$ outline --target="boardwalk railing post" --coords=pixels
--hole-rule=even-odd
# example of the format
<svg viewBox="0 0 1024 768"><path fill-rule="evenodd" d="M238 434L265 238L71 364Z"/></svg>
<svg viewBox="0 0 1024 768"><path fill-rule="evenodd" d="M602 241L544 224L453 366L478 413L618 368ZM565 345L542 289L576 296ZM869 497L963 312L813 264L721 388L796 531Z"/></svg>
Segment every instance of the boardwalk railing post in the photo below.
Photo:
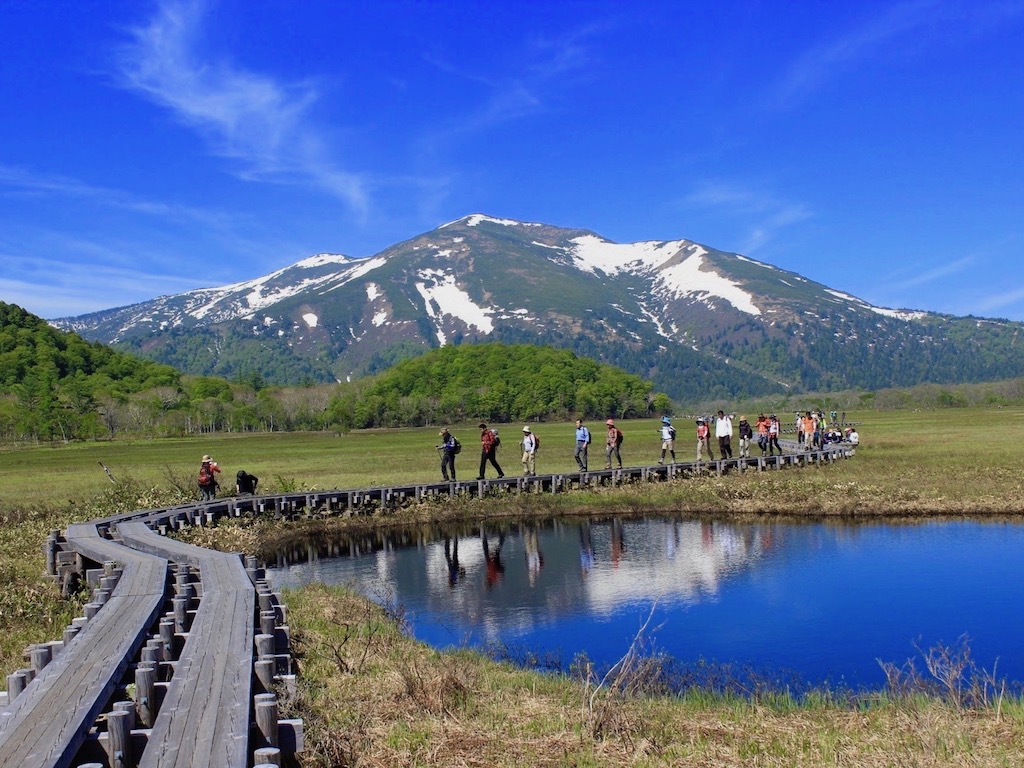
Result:
<svg viewBox="0 0 1024 768"><path fill-rule="evenodd" d="M278 746L278 707L276 694L258 694L254 697L255 705L255 716L257 727L263 739L263 746Z"/></svg>

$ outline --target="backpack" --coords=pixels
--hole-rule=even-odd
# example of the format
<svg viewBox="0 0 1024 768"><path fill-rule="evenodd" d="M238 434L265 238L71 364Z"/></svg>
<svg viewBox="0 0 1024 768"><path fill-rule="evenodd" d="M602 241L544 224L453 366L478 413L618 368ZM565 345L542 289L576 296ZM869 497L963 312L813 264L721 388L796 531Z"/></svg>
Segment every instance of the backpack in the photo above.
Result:
<svg viewBox="0 0 1024 768"><path fill-rule="evenodd" d="M539 450L540 445L540 441L539 437L535 434L533 435L534 441L534 451Z"/></svg>
<svg viewBox="0 0 1024 768"><path fill-rule="evenodd" d="M453 450L453 454L457 454L461 453L462 447L461 443L457 437L451 436L454 444Z"/></svg>
<svg viewBox="0 0 1024 768"><path fill-rule="evenodd" d="M676 430L674 426L670 426L669 429L669 434L671 439L674 440L676 439Z"/></svg>
<svg viewBox="0 0 1024 768"><path fill-rule="evenodd" d="M213 474L208 464L203 463L201 466L198 477L198 484L201 486L209 485L213 480Z"/></svg>
<svg viewBox="0 0 1024 768"><path fill-rule="evenodd" d="M616 428L616 445L621 445L624 440L624 435L622 431Z"/></svg>
<svg viewBox="0 0 1024 768"><path fill-rule="evenodd" d="M499 447L501 443L500 438L496 429L490 429L494 439L493 446L495 448Z"/></svg>

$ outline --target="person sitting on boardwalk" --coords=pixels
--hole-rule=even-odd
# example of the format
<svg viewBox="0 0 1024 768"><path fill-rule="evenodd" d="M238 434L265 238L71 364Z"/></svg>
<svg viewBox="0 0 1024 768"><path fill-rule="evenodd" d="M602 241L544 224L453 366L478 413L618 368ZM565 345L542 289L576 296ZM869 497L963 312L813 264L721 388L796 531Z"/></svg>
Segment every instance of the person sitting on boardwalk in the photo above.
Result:
<svg viewBox="0 0 1024 768"><path fill-rule="evenodd" d="M663 417L660 429L661 443L661 456L658 464L665 464L666 452L670 452L672 464L676 462L674 450L674 442L676 431L672 424L668 416Z"/></svg>
<svg viewBox="0 0 1024 768"><path fill-rule="evenodd" d="M852 446L856 447L859 443L859 435L855 427L850 427L847 431L846 439Z"/></svg>
<svg viewBox="0 0 1024 768"><path fill-rule="evenodd" d="M574 457L580 471L587 471L588 465L588 447L591 441L591 435L589 430L583 423L581 419L576 419L575 444L575 450Z"/></svg>
<svg viewBox="0 0 1024 768"><path fill-rule="evenodd" d="M538 445L538 441L536 437L532 432L531 428L527 425L522 428L523 435L522 444L523 449L522 462L524 470L524 476L536 476L536 452Z"/></svg>
<svg viewBox="0 0 1024 768"><path fill-rule="evenodd" d="M481 432L481 455L479 471L477 480L481 480L485 479L485 470L488 460L497 472L497 478L503 478L504 474L496 459L496 451L499 444L499 439L496 431L487 427L486 423L481 422L479 425Z"/></svg>
<svg viewBox="0 0 1024 768"><path fill-rule="evenodd" d="M248 473L244 470L239 470L236 476L236 495L254 495L259 481L257 477Z"/></svg>
<svg viewBox="0 0 1024 768"><path fill-rule="evenodd" d="M617 459L619 470L623 465L621 457L620 448L623 438L623 433L616 427L613 418L606 421L607 430L606 437L606 469L612 469L612 456Z"/></svg>
<svg viewBox="0 0 1024 768"><path fill-rule="evenodd" d="M459 447L457 439L451 434L446 427L438 433L443 442L435 448L441 453L441 471L444 482L456 482L455 456L458 451Z"/></svg>
<svg viewBox="0 0 1024 768"><path fill-rule="evenodd" d="M701 418L696 420L697 448L697 454L696 461L700 463L703 452L706 449L709 461L714 461L714 458L710 442L710 429L705 419Z"/></svg>
<svg viewBox="0 0 1024 768"><path fill-rule="evenodd" d="M213 500L216 495L216 490L219 486L214 474L222 472L220 468L210 455L203 455L198 477L198 483L203 501Z"/></svg>

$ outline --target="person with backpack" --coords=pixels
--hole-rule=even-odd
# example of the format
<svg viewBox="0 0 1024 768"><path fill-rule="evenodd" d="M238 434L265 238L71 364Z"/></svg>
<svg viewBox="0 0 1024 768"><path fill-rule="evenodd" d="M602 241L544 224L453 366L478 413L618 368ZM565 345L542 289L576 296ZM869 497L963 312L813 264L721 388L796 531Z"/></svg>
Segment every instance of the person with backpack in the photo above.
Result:
<svg viewBox="0 0 1024 768"><path fill-rule="evenodd" d="M438 433L443 442L435 448L441 453L441 471L444 482L456 482L455 455L461 451L461 446L457 438L450 434L448 428L444 428Z"/></svg>
<svg viewBox="0 0 1024 768"><path fill-rule="evenodd" d="M661 444L661 457L658 463L665 464L666 452L670 453L673 465L676 461L674 450L674 442L676 434L676 429L672 426L670 418L664 415L660 428Z"/></svg>
<svg viewBox="0 0 1024 768"><path fill-rule="evenodd" d="M213 500L216 495L216 490L219 486L214 475L222 471L209 454L202 457L198 478L198 483L201 494L201 500L206 501Z"/></svg>
<svg viewBox="0 0 1024 768"><path fill-rule="evenodd" d="M258 477L248 473L244 470L239 470L236 475L236 495L254 495L259 481Z"/></svg>
<svg viewBox="0 0 1024 768"><path fill-rule="evenodd" d="M779 435L781 431L781 425L776 415L772 414L769 421L769 439L768 443L769 449L769 455L774 455L776 448L780 456L784 453L779 440Z"/></svg>
<svg viewBox="0 0 1024 768"><path fill-rule="evenodd" d="M714 461L714 458L710 442L710 430L706 418L697 418L696 423L697 447L697 454L696 461L699 463L705 450L707 451L709 461Z"/></svg>
<svg viewBox="0 0 1024 768"><path fill-rule="evenodd" d="M591 441L591 436L590 432L581 419L576 419L575 444L575 451L574 456L580 471L587 471L588 461L588 447Z"/></svg>
<svg viewBox="0 0 1024 768"><path fill-rule="evenodd" d="M536 476L536 452L539 446L539 439L532 432L531 428L528 425L523 427L523 436L522 445L523 449L522 462L524 470L524 476Z"/></svg>
<svg viewBox="0 0 1024 768"><path fill-rule="evenodd" d="M731 459L733 454L731 448L732 424L732 416L728 416L720 408L715 424L715 434L718 441L720 455L722 459Z"/></svg>
<svg viewBox="0 0 1024 768"><path fill-rule="evenodd" d="M478 480L484 480L486 464L489 461L497 472L497 478L503 478L504 474L496 459L496 451L500 443L500 439L496 430L488 428L486 424L482 422L478 425L481 431L481 456Z"/></svg>
<svg viewBox="0 0 1024 768"><path fill-rule="evenodd" d="M613 418L606 421L607 430L606 437L606 464L605 469L611 469L613 454L617 460L619 470L623 466L620 449L621 444L624 438L623 433L616 427Z"/></svg>
<svg viewBox="0 0 1024 768"><path fill-rule="evenodd" d="M751 442L753 438L753 431L745 416L741 416L739 422L739 457L749 457L749 450Z"/></svg>

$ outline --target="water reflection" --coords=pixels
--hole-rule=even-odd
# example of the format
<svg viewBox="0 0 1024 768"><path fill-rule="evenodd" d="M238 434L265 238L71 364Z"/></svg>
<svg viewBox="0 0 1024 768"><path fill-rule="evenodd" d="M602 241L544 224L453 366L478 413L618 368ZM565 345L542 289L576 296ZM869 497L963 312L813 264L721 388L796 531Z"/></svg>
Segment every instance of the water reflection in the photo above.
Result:
<svg viewBox="0 0 1024 768"><path fill-rule="evenodd" d="M1024 526L959 522L910 526L803 524L744 525L687 518L504 522L444 529L428 527L303 543L278 552L271 579L279 586L295 586L315 581L352 584L370 597L387 595L404 606L416 636L436 646L505 644L569 660L581 650L597 661L612 662L623 654L638 629L656 605L656 648L687 662L703 658L795 671L811 680L877 685L882 679L877 659L901 662L915 653L914 644L952 643L965 632L971 636L974 657L988 666L998 656L1001 673L1020 680L1024 629L1017 606L1024 595L1018 576Z"/></svg>

